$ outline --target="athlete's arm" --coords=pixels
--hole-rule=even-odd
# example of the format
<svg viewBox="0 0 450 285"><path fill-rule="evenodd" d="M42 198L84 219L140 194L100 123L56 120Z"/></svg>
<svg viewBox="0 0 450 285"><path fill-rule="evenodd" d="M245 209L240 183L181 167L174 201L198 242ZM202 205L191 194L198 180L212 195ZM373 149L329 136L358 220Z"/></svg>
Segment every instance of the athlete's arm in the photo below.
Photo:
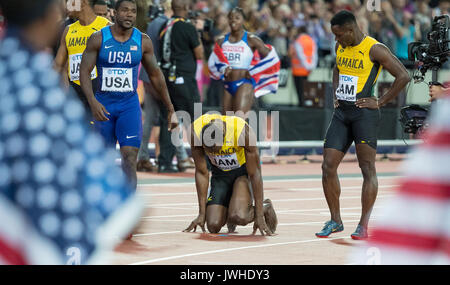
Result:
<svg viewBox="0 0 450 285"><path fill-rule="evenodd" d="M332 80L333 88L333 94L334 102L334 106L336 109L339 105L338 101L336 97L336 91L338 87L339 83L339 71L336 64L335 63L333 70L333 82ZM339 43L336 42L335 51L337 54L337 50L339 46Z"/></svg>
<svg viewBox="0 0 450 285"><path fill-rule="evenodd" d="M386 94L379 98L378 103L374 100L367 100L366 99L364 103L360 98L355 104L360 107L375 108L381 107L396 97L402 90L410 81L410 77L406 69L403 64L399 61L397 57L393 55L389 49L383 44L377 44L371 47L370 54L370 58L373 62L377 62L385 68L395 79L391 87Z"/></svg>
<svg viewBox="0 0 450 285"><path fill-rule="evenodd" d="M266 57L269 53L270 52L270 48L266 46L262 40L257 36L249 33L248 39L249 45L253 51L256 50L257 50L261 58L262 58Z"/></svg>
<svg viewBox="0 0 450 285"><path fill-rule="evenodd" d="M246 164L246 168L249 180L250 180L253 192L254 200L255 203L254 214L255 215L253 233L254 233L259 229L262 235L266 234L269 235L273 234L267 226L264 218L263 201L264 197L263 192L263 184L261 171L260 160L258 150L256 143L257 142L256 135L249 125L247 123L244 130L241 134L239 139L239 143L241 146L244 142Z"/></svg>
<svg viewBox="0 0 450 285"><path fill-rule="evenodd" d="M192 230L196 231L196 227L199 226L201 227L203 232L205 232L204 226L206 218L206 213L207 195L209 183L209 174L206 163L205 157L205 153L201 144L201 142L194 133L194 128L191 124L191 150L192 156L194 160L195 166L195 181L197 192L199 208L199 214L197 218L191 223L189 227L184 230L185 232L189 232Z"/></svg>
<svg viewBox="0 0 450 285"><path fill-rule="evenodd" d="M257 36L253 34L249 33L248 36L248 41L249 45L252 50L253 51L257 50L261 58L265 58L270 52L270 48L266 46L262 40ZM246 73L246 78L250 79L252 77L251 76L248 70Z"/></svg>
<svg viewBox="0 0 450 285"><path fill-rule="evenodd" d="M67 85L68 87L67 73L66 75L67 65L68 53L65 39L69 28L69 26L66 26L64 31L60 40L60 44L55 58L53 64L55 70L62 75L63 80L66 86Z"/></svg>
<svg viewBox="0 0 450 285"><path fill-rule="evenodd" d="M105 121L109 120L105 114L109 114L105 107L100 103L96 99L93 92L91 77L91 71L95 66L97 59L98 53L101 47L102 39L101 31L92 34L87 43L86 48L82 56L82 59L80 67L80 82L82 90L87 99L91 109L94 119L100 121Z"/></svg>
<svg viewBox="0 0 450 285"><path fill-rule="evenodd" d="M164 76L159 67L156 60L153 49L153 45L151 39L146 34L142 34L142 51L143 49L142 63L147 73L152 84L157 92L156 92L168 111L168 125L170 130L174 129L177 125L177 119L173 116L174 112L174 108L170 99Z"/></svg>
<svg viewBox="0 0 450 285"><path fill-rule="evenodd" d="M231 66L227 66L224 71L224 77L227 79L230 74L232 70ZM225 39L225 36L221 35L223 36L221 36L216 40L216 44L220 47L221 47Z"/></svg>

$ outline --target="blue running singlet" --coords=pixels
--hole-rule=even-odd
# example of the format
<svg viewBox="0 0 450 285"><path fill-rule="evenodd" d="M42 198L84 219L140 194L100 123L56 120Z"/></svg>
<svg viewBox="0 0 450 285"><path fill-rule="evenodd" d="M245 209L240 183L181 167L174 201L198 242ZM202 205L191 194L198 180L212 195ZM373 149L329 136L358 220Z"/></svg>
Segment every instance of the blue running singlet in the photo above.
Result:
<svg viewBox="0 0 450 285"><path fill-rule="evenodd" d="M109 145L115 145L117 140L121 146L131 146L139 148L141 142L142 132L142 125L140 104L136 89L138 84L138 73L139 67L142 57L142 33L134 27L131 37L126 42L119 42L112 35L110 26L101 29L102 37L102 44L98 55L96 64L100 81L100 86L95 95L97 100L106 108L110 115L107 115L110 121L100 122L95 122L101 133Z"/></svg>

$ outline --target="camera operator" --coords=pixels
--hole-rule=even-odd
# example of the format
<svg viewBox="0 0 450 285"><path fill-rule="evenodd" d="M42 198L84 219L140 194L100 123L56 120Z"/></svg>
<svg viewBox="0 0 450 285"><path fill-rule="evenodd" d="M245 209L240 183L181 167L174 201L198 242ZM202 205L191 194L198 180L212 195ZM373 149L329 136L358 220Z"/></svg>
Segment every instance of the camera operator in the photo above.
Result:
<svg viewBox="0 0 450 285"><path fill-rule="evenodd" d="M445 96L450 94L450 84L444 85L434 84L429 86L429 95L430 97L429 102L433 102L444 97Z"/></svg>
<svg viewBox="0 0 450 285"><path fill-rule="evenodd" d="M427 33L426 37L428 42L412 42L408 44L408 59L417 64L417 72L413 75L414 83L423 82L428 69L432 71L432 80L429 84L429 102L435 103L439 99L450 93L450 84L443 85L437 81L438 76L438 72L448 60L450 53L450 19L449 15L444 15L433 18L431 31ZM424 122L429 111L417 105L412 105L402 108L400 121L402 122L405 133L415 134L419 131L426 129Z"/></svg>
<svg viewBox="0 0 450 285"><path fill-rule="evenodd" d="M193 121L194 117L194 103L199 102L200 98L197 83L195 78L197 66L197 60L202 60L204 52L203 47L196 28L188 18L189 6L189 1L185 0L172 0L173 17L169 19L165 26L160 33L161 49L161 67L165 76L170 96L176 111L184 111L188 113ZM178 172L178 169L172 166L172 159L175 153L175 148L171 141L171 134L167 130L167 121L162 121L160 131L160 148L158 172ZM162 109L162 117L166 116L166 110Z"/></svg>

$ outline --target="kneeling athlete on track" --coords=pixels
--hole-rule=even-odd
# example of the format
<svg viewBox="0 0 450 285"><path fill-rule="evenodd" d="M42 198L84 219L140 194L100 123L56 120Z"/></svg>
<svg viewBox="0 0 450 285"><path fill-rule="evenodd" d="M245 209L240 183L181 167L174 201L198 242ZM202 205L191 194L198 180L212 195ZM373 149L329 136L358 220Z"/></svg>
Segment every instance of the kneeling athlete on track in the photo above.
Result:
<svg viewBox="0 0 450 285"><path fill-rule="evenodd" d="M277 218L270 199L263 200L263 183L255 133L247 123L240 117L205 114L194 121L191 127L191 149L195 164L195 177L199 206L199 216L183 231L190 232L200 226L205 233L205 222L210 233L218 233L226 223L228 227L228 232L234 232L236 225L244 226L254 221L253 234L259 229L262 235L271 235L275 232L277 224ZM205 155L207 155L212 165L211 189L208 196L209 175Z"/></svg>

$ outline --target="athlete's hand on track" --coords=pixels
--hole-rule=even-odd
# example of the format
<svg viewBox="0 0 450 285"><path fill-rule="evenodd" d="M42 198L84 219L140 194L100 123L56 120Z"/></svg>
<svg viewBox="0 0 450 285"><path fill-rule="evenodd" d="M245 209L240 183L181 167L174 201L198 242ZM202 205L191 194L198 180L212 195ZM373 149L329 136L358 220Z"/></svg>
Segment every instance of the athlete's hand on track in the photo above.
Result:
<svg viewBox="0 0 450 285"><path fill-rule="evenodd" d="M195 231L196 233L197 226L200 226L204 234L206 232L205 229L204 224L205 226L205 217L204 215L200 215L194 220L193 220L189 227L182 231L185 232L190 232L192 229L194 233Z"/></svg>
<svg viewBox="0 0 450 285"><path fill-rule="evenodd" d="M172 131L174 129L178 126L178 120L174 112L175 111L169 111L168 114L168 123L169 121L168 127L168 131Z"/></svg>
<svg viewBox="0 0 450 285"><path fill-rule="evenodd" d="M379 108L378 101L375 97L368 97L366 98L361 98L356 101L355 105L360 108L377 109Z"/></svg>
<svg viewBox="0 0 450 285"><path fill-rule="evenodd" d="M257 215L255 219L253 229L253 234L252 232L253 236L259 228L260 233L264 236L265 234L269 236L273 235L273 234L268 227L266 223L263 215Z"/></svg>
<svg viewBox="0 0 450 285"><path fill-rule="evenodd" d="M107 121L110 119L105 115L110 115L110 114L102 104L95 99L91 102L89 102L90 104L92 114L95 120L100 121Z"/></svg>

